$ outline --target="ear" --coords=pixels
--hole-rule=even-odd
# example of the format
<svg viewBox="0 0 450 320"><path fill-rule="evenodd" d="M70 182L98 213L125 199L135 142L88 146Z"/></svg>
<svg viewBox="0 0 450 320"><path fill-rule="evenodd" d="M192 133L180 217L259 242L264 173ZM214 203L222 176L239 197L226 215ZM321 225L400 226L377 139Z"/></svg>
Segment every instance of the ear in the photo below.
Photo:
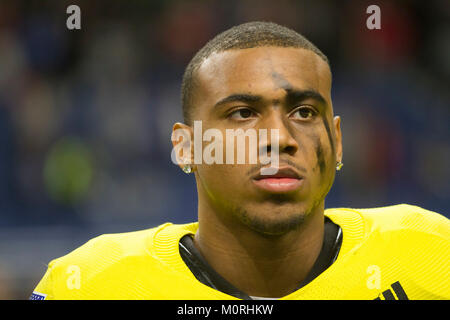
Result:
<svg viewBox="0 0 450 320"><path fill-rule="evenodd" d="M333 120L334 124L335 135L335 139L336 145L335 143L336 161L338 162L342 162L343 157L342 138L342 134L340 126L341 120L340 116L335 116Z"/></svg>
<svg viewBox="0 0 450 320"><path fill-rule="evenodd" d="M171 138L173 147L171 157L173 163L177 165L182 169L185 165L189 164L194 170L193 161L194 157L193 138L193 131L191 127L185 124L178 122L174 124L172 131L172 136Z"/></svg>

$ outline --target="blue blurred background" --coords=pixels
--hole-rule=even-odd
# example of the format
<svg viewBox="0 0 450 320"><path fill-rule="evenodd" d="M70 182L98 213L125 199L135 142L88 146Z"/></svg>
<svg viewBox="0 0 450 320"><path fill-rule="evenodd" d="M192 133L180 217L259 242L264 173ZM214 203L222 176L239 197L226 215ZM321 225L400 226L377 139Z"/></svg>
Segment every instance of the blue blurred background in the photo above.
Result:
<svg viewBox="0 0 450 320"><path fill-rule="evenodd" d="M172 123L182 120L179 91L184 68L195 52L216 34L236 24L256 20L272 21L293 28L307 37L329 57L333 71L333 101L335 113L341 116L344 142L344 165L326 202L327 207L371 207L407 203L421 206L449 217L450 155L449 105L450 53L450 4L444 0L414 1L301 1L271 0L237 1L2 1L0 5L0 299L26 299L43 275L48 262L71 251L95 236L105 233L133 231L153 227L165 222L184 223L196 220L196 194L194 178L184 174L170 160ZM381 30L368 30L366 9L372 3L381 7ZM73 3L81 8L81 30L68 30L66 8Z"/></svg>

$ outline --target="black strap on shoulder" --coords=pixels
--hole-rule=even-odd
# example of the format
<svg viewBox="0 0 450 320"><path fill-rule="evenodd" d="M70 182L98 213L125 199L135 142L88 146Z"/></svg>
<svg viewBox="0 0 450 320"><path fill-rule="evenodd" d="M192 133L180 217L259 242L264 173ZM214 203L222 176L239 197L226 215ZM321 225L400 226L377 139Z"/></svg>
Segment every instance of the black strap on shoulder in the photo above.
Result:
<svg viewBox="0 0 450 320"><path fill-rule="evenodd" d="M179 249L181 257L198 281L214 289L241 299L248 300L252 300L250 296L241 291L235 287L226 280L213 269L197 249L194 244L193 239L190 234L180 238ZM337 258L342 242L342 231L340 227L332 222L329 218L325 217L325 221L324 238L322 248L320 254L308 275L298 286L297 290L309 283L329 267Z"/></svg>
<svg viewBox="0 0 450 320"><path fill-rule="evenodd" d="M249 296L236 288L216 272L208 263L200 253L195 246L191 235L186 235L180 239L179 248L181 257L198 281L214 289L241 299L248 300L252 300Z"/></svg>
<svg viewBox="0 0 450 320"><path fill-rule="evenodd" d="M324 271L332 265L337 258L339 253L342 242L342 231L340 227L332 222L328 217L325 217L324 234L324 238L321 251L313 266L311 270L307 276L300 284L297 288L297 290L303 287L309 283L317 277Z"/></svg>

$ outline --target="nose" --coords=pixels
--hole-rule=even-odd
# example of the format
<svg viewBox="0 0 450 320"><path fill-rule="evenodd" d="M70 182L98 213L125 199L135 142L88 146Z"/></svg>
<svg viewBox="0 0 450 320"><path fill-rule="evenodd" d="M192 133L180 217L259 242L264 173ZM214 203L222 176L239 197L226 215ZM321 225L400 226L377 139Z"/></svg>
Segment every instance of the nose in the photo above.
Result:
<svg viewBox="0 0 450 320"><path fill-rule="evenodd" d="M279 153L280 155L284 153L292 156L299 150L299 145L292 133L292 129L290 126L288 118L282 112L282 110L274 110L265 119L262 124L262 128L267 129L267 133L268 137L272 137L265 143L263 141L261 147L267 147L267 152L271 152L274 147L278 146ZM273 141L277 134L273 135L274 131L272 130L278 130L278 141Z"/></svg>

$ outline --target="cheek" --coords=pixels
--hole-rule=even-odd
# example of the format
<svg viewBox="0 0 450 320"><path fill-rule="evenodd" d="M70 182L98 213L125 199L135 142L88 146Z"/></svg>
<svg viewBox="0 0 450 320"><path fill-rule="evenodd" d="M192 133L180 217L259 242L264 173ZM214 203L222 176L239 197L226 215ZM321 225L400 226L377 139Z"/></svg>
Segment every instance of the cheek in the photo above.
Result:
<svg viewBox="0 0 450 320"><path fill-rule="evenodd" d="M322 145L319 141L315 148L317 160L317 165L320 171L320 174L323 176L325 172L326 166L326 164L324 155L324 151Z"/></svg>
<svg viewBox="0 0 450 320"><path fill-rule="evenodd" d="M325 135L321 132L320 128L304 128L298 138L301 155L308 163L313 173L319 173L320 177L326 175L327 171L328 163L327 158L330 154L330 152L327 141L326 134Z"/></svg>
<svg viewBox="0 0 450 320"><path fill-rule="evenodd" d="M331 148L333 156L335 154L335 150L334 139L333 139L329 123L326 117L324 116L322 119L323 125L326 131L328 139L329 144Z"/></svg>
<svg viewBox="0 0 450 320"><path fill-rule="evenodd" d="M212 164L208 165L204 164L200 166L199 165L197 171L198 177L204 189L210 193L218 195L225 194L238 194L242 193L246 186L246 171L243 165Z"/></svg>

